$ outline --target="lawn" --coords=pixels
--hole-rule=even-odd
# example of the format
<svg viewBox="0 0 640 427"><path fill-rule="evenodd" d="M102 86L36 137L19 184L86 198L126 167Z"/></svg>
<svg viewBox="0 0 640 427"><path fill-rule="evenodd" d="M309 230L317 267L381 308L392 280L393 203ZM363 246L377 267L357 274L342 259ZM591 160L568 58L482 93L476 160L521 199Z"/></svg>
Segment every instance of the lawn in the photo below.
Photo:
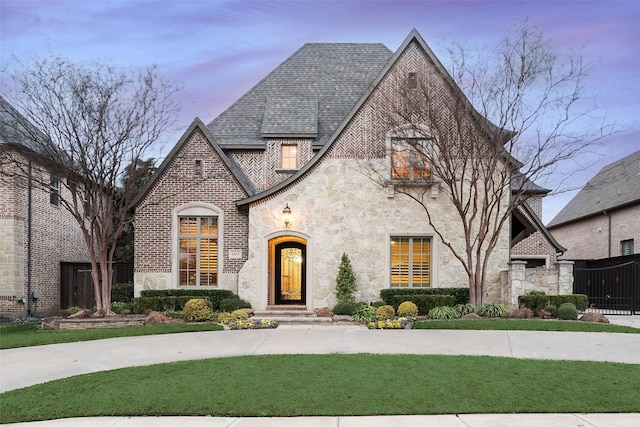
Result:
<svg viewBox="0 0 640 427"><path fill-rule="evenodd" d="M1 422L5 423L85 416L265 416L269 417L483 413L533 413L640 412L640 370L637 365L598 362L527 360L494 357L413 355L332 354L328 355L284 355L250 356L181 362L81 375L4 393L0 397Z"/></svg>
<svg viewBox="0 0 640 427"><path fill-rule="evenodd" d="M194 332L223 330L222 326L212 323L201 323L197 324L187 323L164 324L141 326L134 326L123 328L72 330L41 330L39 324L0 326L0 349L4 349L60 343L85 341L119 337L150 335L186 332Z"/></svg>
<svg viewBox="0 0 640 427"><path fill-rule="evenodd" d="M414 324L414 329L449 329L472 330L518 330L541 331L595 332L622 333L640 333L640 329L631 327L611 324L595 323L576 321L548 320L534 319L509 319L496 318L492 319L463 319L419 321Z"/></svg>

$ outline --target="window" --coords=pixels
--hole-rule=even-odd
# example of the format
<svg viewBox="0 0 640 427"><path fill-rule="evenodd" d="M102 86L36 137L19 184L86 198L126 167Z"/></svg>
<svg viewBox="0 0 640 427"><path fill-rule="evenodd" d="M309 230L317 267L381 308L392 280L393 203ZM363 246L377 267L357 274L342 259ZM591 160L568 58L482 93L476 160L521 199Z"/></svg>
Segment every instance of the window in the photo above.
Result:
<svg viewBox="0 0 640 427"><path fill-rule="evenodd" d="M422 139L393 139L391 143L391 163L392 169L391 173L393 179L417 180L430 178L431 141Z"/></svg>
<svg viewBox="0 0 640 427"><path fill-rule="evenodd" d="M202 173L202 161L200 160L195 160L195 164L194 173L197 175L201 175Z"/></svg>
<svg viewBox="0 0 640 427"><path fill-rule="evenodd" d="M632 239L627 239L629 240L625 240L621 241L621 255L630 255L634 254L634 240Z"/></svg>
<svg viewBox="0 0 640 427"><path fill-rule="evenodd" d="M216 286L218 270L218 230L217 217L179 217L179 286Z"/></svg>
<svg viewBox="0 0 640 427"><path fill-rule="evenodd" d="M407 84L409 89L416 89L418 86L417 78L417 74L415 72L412 72L408 73L408 79Z"/></svg>
<svg viewBox="0 0 640 427"><path fill-rule="evenodd" d="M282 145L282 169L297 169L297 145Z"/></svg>
<svg viewBox="0 0 640 427"><path fill-rule="evenodd" d="M430 287L431 267L431 239L424 237L395 237L391 239L391 287Z"/></svg>
<svg viewBox="0 0 640 427"><path fill-rule="evenodd" d="M59 181L58 177L52 175L50 178L50 185L49 183L50 191L50 204L55 206L59 206Z"/></svg>

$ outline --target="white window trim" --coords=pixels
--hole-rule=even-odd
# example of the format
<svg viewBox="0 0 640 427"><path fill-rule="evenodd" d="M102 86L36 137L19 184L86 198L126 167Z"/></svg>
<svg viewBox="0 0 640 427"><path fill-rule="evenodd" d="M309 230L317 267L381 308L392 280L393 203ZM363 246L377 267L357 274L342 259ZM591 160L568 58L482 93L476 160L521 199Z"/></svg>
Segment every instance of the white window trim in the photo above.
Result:
<svg viewBox="0 0 640 427"><path fill-rule="evenodd" d="M430 277L430 284L429 288L438 288L438 264L439 242L434 233L413 233L404 231L395 233L391 232L386 235L386 240L385 259L386 263L385 282L386 288L395 289L405 289L401 287L391 287L391 238L429 238L431 242ZM415 287L410 287L406 289L412 289Z"/></svg>
<svg viewBox="0 0 640 427"><path fill-rule="evenodd" d="M224 243L223 239L224 231L224 215L222 209L214 205L202 202L191 202L175 208L172 213L172 231L171 235L172 243L172 251L171 260L172 264L171 285L171 289L207 289L220 288L221 280L224 264ZM218 268L216 286L180 286L179 281L179 217L189 217L187 216L198 217L217 216L218 235L217 239L218 251Z"/></svg>

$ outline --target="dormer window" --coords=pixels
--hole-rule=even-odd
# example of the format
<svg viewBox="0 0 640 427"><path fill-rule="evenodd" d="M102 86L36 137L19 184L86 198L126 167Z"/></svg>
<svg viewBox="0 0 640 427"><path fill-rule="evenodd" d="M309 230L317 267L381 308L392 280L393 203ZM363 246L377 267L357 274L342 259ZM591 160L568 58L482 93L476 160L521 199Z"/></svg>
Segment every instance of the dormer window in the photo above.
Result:
<svg viewBox="0 0 640 427"><path fill-rule="evenodd" d="M282 169L289 170L293 170L297 169L297 145L282 145L281 150L281 158L282 162L281 165Z"/></svg>

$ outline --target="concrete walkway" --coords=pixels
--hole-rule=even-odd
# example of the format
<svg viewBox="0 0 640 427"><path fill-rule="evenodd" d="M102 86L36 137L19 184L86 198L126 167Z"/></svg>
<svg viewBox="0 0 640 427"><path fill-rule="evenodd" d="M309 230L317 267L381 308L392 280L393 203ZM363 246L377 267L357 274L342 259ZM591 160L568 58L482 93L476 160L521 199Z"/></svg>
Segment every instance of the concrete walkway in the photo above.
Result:
<svg viewBox="0 0 640 427"><path fill-rule="evenodd" d="M352 353L478 355L541 359L602 361L640 364L640 335L626 334L516 331L397 330L381 330L371 331L359 326L281 326L276 329L266 330L206 332L119 338L86 342L59 344L4 350L0 351L0 392L7 391L70 376L119 368L185 360L246 355ZM435 416L266 418L164 417L123 417L57 420L17 425L42 426L131 426L252 426L349 427L394 425L415 426L421 425L466 427L527 425L564 426L640 426L640 414L467 414ZM610 321L640 328L640 316L624 316Z"/></svg>

